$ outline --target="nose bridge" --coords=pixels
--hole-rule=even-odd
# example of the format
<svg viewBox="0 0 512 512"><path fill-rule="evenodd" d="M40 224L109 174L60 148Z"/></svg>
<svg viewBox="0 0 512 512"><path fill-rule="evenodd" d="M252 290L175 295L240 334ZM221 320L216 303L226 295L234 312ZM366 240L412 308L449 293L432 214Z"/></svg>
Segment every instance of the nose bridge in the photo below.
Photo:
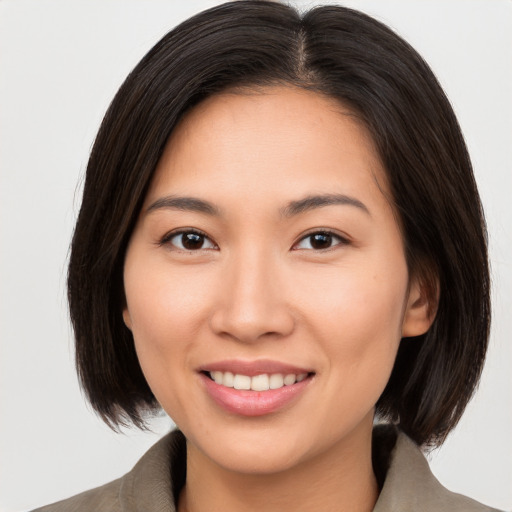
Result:
<svg viewBox="0 0 512 512"><path fill-rule="evenodd" d="M246 315L250 316L265 312L270 305L275 300L272 282L272 276L276 274L275 263L267 251L257 250L247 251L238 258L232 264L233 268L232 279L232 298L235 306L234 310L246 311Z"/></svg>
<svg viewBox="0 0 512 512"><path fill-rule="evenodd" d="M222 288L222 297L212 319L212 326L216 332L226 334L240 341L247 342L255 341L266 335L283 336L290 333L293 328L293 319L287 307L280 273L278 257L269 250L248 245L231 256L226 263L225 273Z"/></svg>

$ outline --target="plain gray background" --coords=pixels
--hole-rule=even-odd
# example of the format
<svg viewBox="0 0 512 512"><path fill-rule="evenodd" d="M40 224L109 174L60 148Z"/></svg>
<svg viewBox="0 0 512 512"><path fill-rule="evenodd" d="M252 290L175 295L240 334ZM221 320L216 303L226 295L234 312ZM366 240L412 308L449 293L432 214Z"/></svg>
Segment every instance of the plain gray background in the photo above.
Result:
<svg viewBox="0 0 512 512"><path fill-rule="evenodd" d="M1 290L0 319L0 512L17 512L60 499L122 475L172 423L165 416L153 422L154 433L127 431L125 435L114 434L99 421L84 403L74 372L72 346L64 289L68 246L80 199L81 182L94 135L105 110L126 74L160 37L188 15L221 2L211 1L127 0L0 0L0 190ZM502 509L512 509L512 285L512 154L512 2L508 0L402 0L354 0L340 3L366 11L394 28L420 52L431 65L451 99L467 139L488 220L492 263L494 316L489 356L482 382L461 423L442 449L429 455L434 472L447 487ZM318 2L298 1L293 3L305 8Z"/></svg>

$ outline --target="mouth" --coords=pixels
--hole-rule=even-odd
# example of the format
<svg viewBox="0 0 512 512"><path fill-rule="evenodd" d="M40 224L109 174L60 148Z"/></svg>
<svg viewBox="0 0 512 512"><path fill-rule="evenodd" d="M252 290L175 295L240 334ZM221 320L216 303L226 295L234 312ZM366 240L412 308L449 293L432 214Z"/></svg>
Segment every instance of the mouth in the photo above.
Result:
<svg viewBox="0 0 512 512"><path fill-rule="evenodd" d="M242 416L261 416L282 410L292 405L304 394L314 380L315 372L307 369L269 361L246 362L240 361L227 361L209 365L198 370L207 395L219 406L227 412Z"/></svg>
<svg viewBox="0 0 512 512"><path fill-rule="evenodd" d="M263 373L253 376L237 373L235 374L229 371L225 371L215 370L216 371L202 372L217 384L228 388L232 388L236 390L249 390L261 392L283 388L285 386L290 386L302 381L312 374L305 372L296 374L292 373L273 373L271 374Z"/></svg>

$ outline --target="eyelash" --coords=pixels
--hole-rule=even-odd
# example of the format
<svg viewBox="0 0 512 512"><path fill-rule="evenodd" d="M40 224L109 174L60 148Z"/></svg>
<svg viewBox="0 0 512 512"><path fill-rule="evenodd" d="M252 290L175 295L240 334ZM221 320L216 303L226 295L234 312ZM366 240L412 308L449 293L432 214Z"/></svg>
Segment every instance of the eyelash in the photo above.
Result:
<svg viewBox="0 0 512 512"><path fill-rule="evenodd" d="M316 252L320 252L327 251L331 250L338 246L345 245L349 245L350 241L348 239L333 231L328 229L317 229L304 235L293 245L292 250L312 250ZM307 248L296 248L300 243L311 238L316 235L320 235L328 237L332 240L337 239L339 243L335 243L327 248L322 248L316 249L313 247Z"/></svg>
<svg viewBox="0 0 512 512"><path fill-rule="evenodd" d="M171 232L167 234L160 240L159 245L162 246L168 244L174 247L174 249L189 252L194 252L197 250L210 250L218 247L216 245L204 232L193 228L186 228ZM175 246L171 241L176 237L190 234L197 235L210 242L214 247L210 247L206 248L201 247L198 249L188 249L184 247L180 248Z"/></svg>
<svg viewBox="0 0 512 512"><path fill-rule="evenodd" d="M168 233L160 240L159 245L161 246L170 244L174 249L189 252L195 252L199 250L207 250L218 249L218 246L203 232L197 229L192 228L182 229ZM321 229L310 232L304 235L296 242L292 245L292 250L312 250L316 252L320 252L332 250L335 247L342 245L347 245L351 242L346 238L328 229ZM190 234L202 237L203 243L198 249L188 249L184 247L182 242L182 247L178 247L170 241L179 236L190 235ZM311 243L309 248L302 248L296 247L302 242L316 235L321 235L329 238L332 242L335 238L339 242L325 248L314 248ZM213 247L204 247L202 246L206 240L210 242Z"/></svg>

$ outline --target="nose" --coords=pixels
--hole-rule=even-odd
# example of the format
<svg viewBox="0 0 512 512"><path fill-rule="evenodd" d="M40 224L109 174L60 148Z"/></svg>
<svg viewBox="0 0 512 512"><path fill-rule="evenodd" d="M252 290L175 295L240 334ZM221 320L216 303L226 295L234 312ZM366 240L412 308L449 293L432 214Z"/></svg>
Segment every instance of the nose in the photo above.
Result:
<svg viewBox="0 0 512 512"><path fill-rule="evenodd" d="M258 256L253 253L247 258L241 256L226 265L228 269L223 274L217 302L210 320L211 329L218 335L231 338L243 343L253 343L259 340L272 338L279 339L287 336L294 330L295 322L291 309L286 301L284 281L277 265L271 263L270 258L263 255Z"/></svg>

